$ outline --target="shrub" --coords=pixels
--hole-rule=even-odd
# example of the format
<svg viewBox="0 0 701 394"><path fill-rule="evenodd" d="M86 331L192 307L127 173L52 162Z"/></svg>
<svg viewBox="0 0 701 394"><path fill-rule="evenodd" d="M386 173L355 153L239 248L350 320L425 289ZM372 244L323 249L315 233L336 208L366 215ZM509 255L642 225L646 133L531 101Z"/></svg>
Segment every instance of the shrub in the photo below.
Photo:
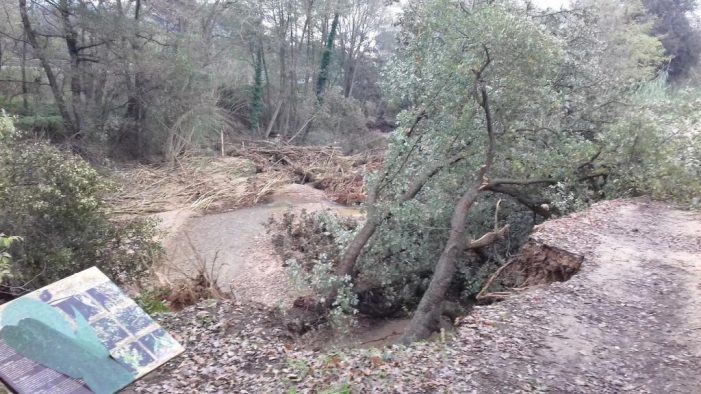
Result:
<svg viewBox="0 0 701 394"><path fill-rule="evenodd" d="M151 315L163 314L171 312L171 310L166 303L166 300L170 294L169 288L157 288L155 289L141 291L134 299L139 306L147 313Z"/></svg>
<svg viewBox="0 0 701 394"><path fill-rule="evenodd" d="M382 148L385 144L384 138L380 138L367 127L368 120L363 113L362 103L352 98L345 98L338 89L332 88L325 93L323 104L316 109L312 128L306 137L304 142L313 145L330 145L342 147L345 152L352 153L373 149Z"/></svg>
<svg viewBox="0 0 701 394"><path fill-rule="evenodd" d="M30 290L95 265L116 281L139 280L161 249L153 239L156 231L154 224L146 221L111 222L104 211L101 197L110 187L87 163L78 157L43 142L11 143L0 144L0 230L8 234L22 236L24 241L13 249L10 285L15 286L23 285L21 290Z"/></svg>
<svg viewBox="0 0 701 394"><path fill-rule="evenodd" d="M330 321L344 323L358 311L372 316L392 316L414 308L428 284L436 254L440 254L446 237L444 229L449 225L450 211L447 202L444 209L429 209L427 202L417 200L402 208L390 207L391 217L374 235L374 241L364 252L358 264L357 281L336 275L337 264L357 228L357 222L340 218L329 212L287 212L279 218L271 218L268 227L276 253L285 261L291 279L299 285L312 289L315 302L325 304L333 288L338 290L328 312ZM499 211L499 225L509 223L511 230L507 241L482 250L478 253L468 252L461 256L457 265L458 273L451 286L449 299L469 303L480 290L485 280L502 263L501 258L515 252L526 239L533 224L532 213L515 203L502 200ZM485 195L476 206L467 232L476 238L493 228L496 202ZM429 200L437 207L442 198L435 187Z"/></svg>
<svg viewBox="0 0 701 394"><path fill-rule="evenodd" d="M605 163L599 170L606 174L606 182L603 188L607 198L644 195L659 199L674 201L688 207L700 208L701 188L701 130L700 126L701 100L695 92L682 90L676 91L664 85L662 78L643 87L633 99L640 107L621 116L617 123L606 129L602 138L606 143L606 149L602 155Z"/></svg>
<svg viewBox="0 0 701 394"><path fill-rule="evenodd" d="M5 280L3 279L10 276L11 259L12 257L9 252L10 247L15 243L21 241L21 237L13 236L7 236L0 232L0 281Z"/></svg>
<svg viewBox="0 0 701 394"><path fill-rule="evenodd" d="M340 218L329 211L311 213L304 210L297 214L290 210L280 218L271 217L267 225L268 233L272 235L272 240L275 250L284 260L291 278L298 286L311 288L314 293L314 298L321 304L325 304L333 289L337 290L335 297L330 304L332 308L329 312L330 321L337 326L344 326L349 322L347 317L357 313L358 297L353 291L350 277L340 277L335 274L337 259L342 253L357 225L356 220Z"/></svg>
<svg viewBox="0 0 701 394"><path fill-rule="evenodd" d="M14 123L12 117L8 116L4 109L0 109L0 141L11 136L15 132L15 128Z"/></svg>
<svg viewBox="0 0 701 394"><path fill-rule="evenodd" d="M20 116L14 121L15 125L18 129L47 136L54 139L60 139L65 137L65 131L62 116Z"/></svg>
<svg viewBox="0 0 701 394"><path fill-rule="evenodd" d="M267 225L267 231L272 237L272 241L275 251L287 263L293 260L303 264L304 271L311 271L314 261L320 260L322 256L339 256L345 247L352 230L358 225L354 220L339 218L328 211L312 213L303 210L297 214L292 210L285 212L281 218L271 217Z"/></svg>

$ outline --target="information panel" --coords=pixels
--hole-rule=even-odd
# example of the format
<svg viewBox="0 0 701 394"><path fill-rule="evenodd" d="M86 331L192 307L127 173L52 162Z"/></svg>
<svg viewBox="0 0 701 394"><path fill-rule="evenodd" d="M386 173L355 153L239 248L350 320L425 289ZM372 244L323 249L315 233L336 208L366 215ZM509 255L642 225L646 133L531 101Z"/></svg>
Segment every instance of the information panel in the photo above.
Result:
<svg viewBox="0 0 701 394"><path fill-rule="evenodd" d="M179 354L185 349L176 341L100 271L93 267L0 306L0 379L11 389L20 394L53 394L114 393Z"/></svg>

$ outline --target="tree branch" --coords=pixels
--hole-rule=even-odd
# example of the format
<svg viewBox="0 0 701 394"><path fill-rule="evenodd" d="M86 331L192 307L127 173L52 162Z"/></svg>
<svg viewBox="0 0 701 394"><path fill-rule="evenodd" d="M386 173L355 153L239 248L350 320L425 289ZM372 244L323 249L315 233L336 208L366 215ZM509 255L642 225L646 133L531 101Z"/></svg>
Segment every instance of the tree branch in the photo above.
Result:
<svg viewBox="0 0 701 394"><path fill-rule="evenodd" d="M509 231L509 226L508 224L503 227L495 231L488 232L478 239L476 240L468 240L466 244L466 249L477 249L485 247L505 238Z"/></svg>
<svg viewBox="0 0 701 394"><path fill-rule="evenodd" d="M49 84L48 83L33 81L28 81L30 80L24 81L20 80L8 79L0 79L0 82L20 83L34 84L39 85L49 86Z"/></svg>
<svg viewBox="0 0 701 394"><path fill-rule="evenodd" d="M536 202L532 201L517 190L515 189L500 185L487 184L482 186L481 190L504 194L510 196L515 199L521 204L528 208L536 214L546 218L550 217L552 213L550 209Z"/></svg>
<svg viewBox="0 0 701 394"><path fill-rule="evenodd" d="M486 190L493 186L508 185L520 185L524 186L536 184L555 184L559 181L555 179L544 178L542 179L493 179L487 184L483 186L483 189Z"/></svg>
<svg viewBox="0 0 701 394"><path fill-rule="evenodd" d="M401 195L400 200L402 202L408 201L414 198L428 181L443 168L459 162L465 158L465 154L460 154L452 157L445 161L440 162L429 168L416 177L414 181L410 184L408 189Z"/></svg>

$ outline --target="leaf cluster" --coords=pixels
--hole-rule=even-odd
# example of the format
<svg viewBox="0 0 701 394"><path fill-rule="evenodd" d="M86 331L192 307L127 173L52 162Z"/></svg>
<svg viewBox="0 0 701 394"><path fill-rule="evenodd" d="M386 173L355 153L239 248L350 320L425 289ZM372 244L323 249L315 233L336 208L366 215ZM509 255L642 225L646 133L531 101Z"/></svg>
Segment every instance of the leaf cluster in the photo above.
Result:
<svg viewBox="0 0 701 394"><path fill-rule="evenodd" d="M135 280L143 275L160 252L160 248L154 240L155 224L143 221L112 222L104 211L102 197L112 186L105 182L90 165L77 156L42 142L12 142L0 144L0 229L7 233L21 236L24 240L13 248L12 277L5 282L19 291L31 290L92 266L97 266L117 281Z"/></svg>

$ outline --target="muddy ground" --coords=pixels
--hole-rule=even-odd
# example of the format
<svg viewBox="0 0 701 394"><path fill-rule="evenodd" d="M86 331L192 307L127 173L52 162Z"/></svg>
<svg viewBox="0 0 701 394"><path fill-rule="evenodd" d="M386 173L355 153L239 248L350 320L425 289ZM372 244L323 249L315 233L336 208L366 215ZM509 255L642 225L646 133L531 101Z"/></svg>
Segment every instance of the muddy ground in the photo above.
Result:
<svg viewBox="0 0 701 394"><path fill-rule="evenodd" d="M360 210L343 206L329 200L324 192L305 185L290 184L277 187L264 202L255 206L215 213L200 214L191 210L170 211L157 215L161 222L161 230L167 233L163 241L166 254L164 261L156 267L156 272L164 282L195 276L202 266L216 282L221 290L234 296L238 301L261 303L269 307L290 307L295 299L307 293L302 289L298 289L291 283L279 256L275 253L265 225L273 217L280 217L289 210L314 212L329 210L340 216L362 218Z"/></svg>
<svg viewBox="0 0 701 394"><path fill-rule="evenodd" d="M128 392L326 392L385 392L408 393L441 392L507 393L534 392L575 393L701 393L701 215L677 210L659 203L624 200L597 204L589 211L545 223L532 235L534 241L584 257L580 272L566 282L530 288L493 305L476 307L472 314L459 320L457 331L439 336L436 341L405 348L396 346L373 349L328 349L321 352L304 348L278 324L274 311L228 302L193 307L179 315L165 318L164 322L187 346L186 354L129 388Z"/></svg>

